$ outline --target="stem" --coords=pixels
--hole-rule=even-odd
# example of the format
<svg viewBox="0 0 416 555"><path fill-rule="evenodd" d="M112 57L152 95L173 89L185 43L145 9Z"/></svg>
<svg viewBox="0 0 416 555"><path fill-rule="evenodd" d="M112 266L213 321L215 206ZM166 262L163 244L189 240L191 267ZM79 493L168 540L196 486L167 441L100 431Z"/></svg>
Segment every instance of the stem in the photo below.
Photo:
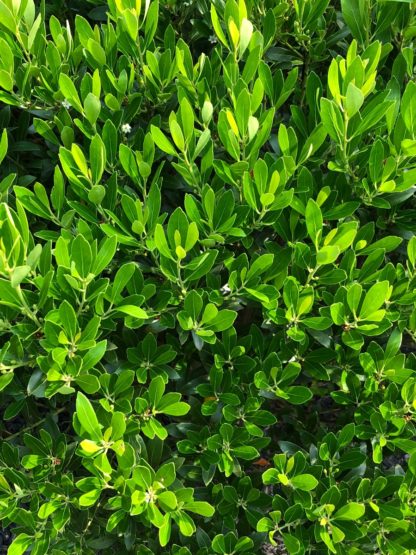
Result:
<svg viewBox="0 0 416 555"><path fill-rule="evenodd" d="M342 149L344 166L348 173L352 173L351 172L348 159L348 123L349 121L348 116L344 110L344 127L343 142Z"/></svg>
<svg viewBox="0 0 416 555"><path fill-rule="evenodd" d="M181 288L181 291L184 295L186 292L186 288L181 276L181 264L179 259L177 262L177 281Z"/></svg>
<svg viewBox="0 0 416 555"><path fill-rule="evenodd" d="M196 189L200 192L200 188L198 180L196 176L195 175L193 167L192 162L190 162L187 156L186 152L183 153L185 163L193 179L193 184Z"/></svg>
<svg viewBox="0 0 416 555"><path fill-rule="evenodd" d="M47 418L48 417L43 418L37 422L24 428L13 434L7 437L4 441L10 441L18 437L22 434L27 432L39 426L45 422ZM67 409L63 407L62 407L56 410L55 415L57 415L65 411Z"/></svg>
<svg viewBox="0 0 416 555"><path fill-rule="evenodd" d="M84 286L82 292L82 296L79 307L77 312L77 316L79 316L81 313L86 302L86 298L87 286L84 282Z"/></svg>
<svg viewBox="0 0 416 555"><path fill-rule="evenodd" d="M306 94L306 84L307 78L309 74L310 54L310 50L309 49L305 47L306 52L306 56L304 57L304 61L302 71L302 81L301 90L302 90L300 102L302 107L304 104L304 102Z"/></svg>
<svg viewBox="0 0 416 555"><path fill-rule="evenodd" d="M317 265L315 268L310 271L305 285L307 285L312 281L314 277L316 272L319 270L320 266L321 265Z"/></svg>
<svg viewBox="0 0 416 555"><path fill-rule="evenodd" d="M40 328L41 324L36 315L30 308L27 303L20 286L19 284L15 289L18 295L23 307L25 312L30 319Z"/></svg>

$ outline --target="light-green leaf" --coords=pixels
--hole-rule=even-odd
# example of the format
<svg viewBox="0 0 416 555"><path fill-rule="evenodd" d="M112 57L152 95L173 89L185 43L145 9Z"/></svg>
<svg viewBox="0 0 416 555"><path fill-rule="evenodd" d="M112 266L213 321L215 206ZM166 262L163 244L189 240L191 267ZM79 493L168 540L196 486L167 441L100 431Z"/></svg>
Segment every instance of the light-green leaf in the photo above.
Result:
<svg viewBox="0 0 416 555"><path fill-rule="evenodd" d="M69 101L74 108L81 113L83 113L83 108L77 91L74 84L69 76L61 72L59 79L59 87L61 91L64 96L65 100Z"/></svg>
<svg viewBox="0 0 416 555"><path fill-rule="evenodd" d="M370 288L365 297L359 315L361 319L366 319L378 310L384 303L389 297L389 293L390 285L388 281L376 282L371 288Z"/></svg>
<svg viewBox="0 0 416 555"><path fill-rule="evenodd" d="M172 260L175 260L170 250L167 242L165 233L162 224L157 224L155 229L154 238L156 247L163 256Z"/></svg>
<svg viewBox="0 0 416 555"><path fill-rule="evenodd" d="M7 131L8 130L4 129L3 130L0 141L0 164L4 159L7 153L8 147L8 138Z"/></svg>
<svg viewBox="0 0 416 555"><path fill-rule="evenodd" d="M122 306L117 306L115 310L122 313L135 318L142 319L147 319L148 317L146 311L139 307L134 305L120 305Z"/></svg>
<svg viewBox="0 0 416 555"><path fill-rule="evenodd" d="M24 533L21 533L14 539L12 543L9 547L7 551L8 555L21 555L26 552L26 551L34 542L34 537Z"/></svg>
<svg viewBox="0 0 416 555"><path fill-rule="evenodd" d="M95 412L89 399L82 393L78 391L76 402L76 413L78 420L81 425L83 429L89 437L95 441L99 441L102 439L101 428Z"/></svg>
<svg viewBox="0 0 416 555"><path fill-rule="evenodd" d="M159 128L151 124L151 134L154 141L158 148L164 152L168 154L173 156L177 156L177 153L171 142L169 140Z"/></svg>
<svg viewBox="0 0 416 555"><path fill-rule="evenodd" d="M215 4L211 3L211 19L214 30L218 38L222 43L224 46L228 48L228 45L227 40L221 26L219 18L214 5Z"/></svg>
<svg viewBox="0 0 416 555"><path fill-rule="evenodd" d="M416 135L416 83L410 80L407 85L401 101L401 112L403 120L408 131L409 131L415 139Z"/></svg>
<svg viewBox="0 0 416 555"><path fill-rule="evenodd" d="M314 476L310 474L300 474L291 478L290 477L290 482L293 488L298 489L302 491L310 491L316 488L318 484L318 480Z"/></svg>
<svg viewBox="0 0 416 555"><path fill-rule="evenodd" d="M343 520L347 521L352 520L358 520L364 515L365 511L365 505L360 503L351 502L340 508L335 514L333 518L336 520Z"/></svg>
<svg viewBox="0 0 416 555"><path fill-rule="evenodd" d="M336 246L323 246L317 253L317 263L320 265L330 264L336 260L340 253L340 249Z"/></svg>
<svg viewBox="0 0 416 555"><path fill-rule="evenodd" d="M106 152L104 143L100 136L101 135L96 134L93 138L90 145L90 162L91 166L92 180L94 184L98 184L102 177L105 168L106 160Z"/></svg>
<svg viewBox="0 0 416 555"><path fill-rule="evenodd" d="M364 101L364 95L359 88L355 86L352 82L350 82L347 89L346 96L346 109L348 117L351 118L359 111Z"/></svg>
<svg viewBox="0 0 416 555"><path fill-rule="evenodd" d="M215 511L213 507L208 502L200 501L194 501L186 504L186 510L206 517L211 517L214 515Z"/></svg>

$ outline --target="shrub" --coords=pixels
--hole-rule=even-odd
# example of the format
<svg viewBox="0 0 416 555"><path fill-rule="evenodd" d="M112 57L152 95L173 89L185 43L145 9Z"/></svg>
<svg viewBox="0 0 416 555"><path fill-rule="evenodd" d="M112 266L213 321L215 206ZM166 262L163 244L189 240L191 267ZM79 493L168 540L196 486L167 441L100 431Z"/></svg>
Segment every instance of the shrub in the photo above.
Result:
<svg viewBox="0 0 416 555"><path fill-rule="evenodd" d="M416 401L416 255L414 190L416 181L416 90L414 66L415 4L407 0L296 0L194 0L116 0L67 3L26 0L0 0L0 201L0 336L0 399L2 410L0 462L0 521L12 538L8 554L227 554L268 552L403 555L415 551L416 454L415 429Z"/></svg>

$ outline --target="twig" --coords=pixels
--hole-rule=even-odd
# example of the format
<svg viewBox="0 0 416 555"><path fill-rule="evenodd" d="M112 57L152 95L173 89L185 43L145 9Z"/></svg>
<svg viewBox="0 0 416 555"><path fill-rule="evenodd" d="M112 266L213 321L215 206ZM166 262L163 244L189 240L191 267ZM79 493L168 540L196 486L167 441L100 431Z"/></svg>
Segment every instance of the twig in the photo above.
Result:
<svg viewBox="0 0 416 555"><path fill-rule="evenodd" d="M27 432L37 427L42 424L46 421L47 417L45 417L40 420L34 424L28 426L4 439L4 441L9 441L14 439L22 434ZM59 410L58 408L54 414L57 415L65 411L67 409L63 407L59 408Z"/></svg>

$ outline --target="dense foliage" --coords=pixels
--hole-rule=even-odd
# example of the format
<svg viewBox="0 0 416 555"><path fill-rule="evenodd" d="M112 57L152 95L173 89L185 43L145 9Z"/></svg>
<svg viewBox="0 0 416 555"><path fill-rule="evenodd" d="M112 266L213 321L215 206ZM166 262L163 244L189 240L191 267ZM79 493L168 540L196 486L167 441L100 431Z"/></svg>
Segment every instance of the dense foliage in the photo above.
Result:
<svg viewBox="0 0 416 555"><path fill-rule="evenodd" d="M224 555L269 553L410 554L416 549L416 354L416 211L414 202L416 159L415 3L408 0L187 0L116 0L64 1L0 0L0 407L0 523L12 539L9 555L120 554Z"/></svg>

